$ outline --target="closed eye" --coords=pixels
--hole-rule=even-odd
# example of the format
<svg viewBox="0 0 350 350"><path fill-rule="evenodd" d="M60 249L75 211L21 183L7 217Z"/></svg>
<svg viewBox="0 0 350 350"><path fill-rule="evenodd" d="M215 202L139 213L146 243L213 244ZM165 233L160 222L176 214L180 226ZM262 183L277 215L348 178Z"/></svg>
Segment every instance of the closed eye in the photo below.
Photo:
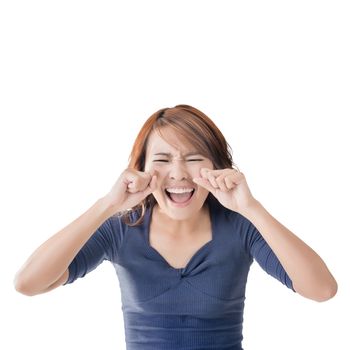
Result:
<svg viewBox="0 0 350 350"><path fill-rule="evenodd" d="M159 159L157 160L153 160L153 162L170 162L167 160L163 159ZM203 159L188 159L187 161L191 162L194 161L203 161Z"/></svg>

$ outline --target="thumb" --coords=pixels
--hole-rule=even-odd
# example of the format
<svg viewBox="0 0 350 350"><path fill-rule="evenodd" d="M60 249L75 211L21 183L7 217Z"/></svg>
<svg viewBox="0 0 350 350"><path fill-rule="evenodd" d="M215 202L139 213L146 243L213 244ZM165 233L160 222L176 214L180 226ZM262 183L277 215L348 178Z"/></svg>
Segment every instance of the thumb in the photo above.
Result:
<svg viewBox="0 0 350 350"><path fill-rule="evenodd" d="M215 188L211 186L210 182L208 180L201 177L196 177L198 178L193 178L193 182L201 186L210 192L212 192L212 194L215 190Z"/></svg>
<svg viewBox="0 0 350 350"><path fill-rule="evenodd" d="M151 180L149 184L146 189L142 193L144 197L146 197L150 194L156 189L157 185L157 176L155 175L153 175Z"/></svg>

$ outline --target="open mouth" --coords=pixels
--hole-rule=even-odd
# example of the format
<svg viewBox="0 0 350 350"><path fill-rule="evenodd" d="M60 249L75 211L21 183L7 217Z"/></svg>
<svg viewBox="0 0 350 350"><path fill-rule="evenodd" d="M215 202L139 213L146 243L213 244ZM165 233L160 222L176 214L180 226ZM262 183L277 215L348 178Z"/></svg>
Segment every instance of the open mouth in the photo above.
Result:
<svg viewBox="0 0 350 350"><path fill-rule="evenodd" d="M195 191L195 189L193 188L191 189L165 189L165 192L167 196L172 202L177 203L187 203L192 197Z"/></svg>

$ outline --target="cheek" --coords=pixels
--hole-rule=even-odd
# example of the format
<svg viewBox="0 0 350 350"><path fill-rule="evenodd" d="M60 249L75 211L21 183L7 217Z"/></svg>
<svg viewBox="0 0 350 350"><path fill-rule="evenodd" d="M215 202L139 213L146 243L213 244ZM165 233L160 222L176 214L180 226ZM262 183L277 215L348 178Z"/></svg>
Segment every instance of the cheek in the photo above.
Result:
<svg viewBox="0 0 350 350"><path fill-rule="evenodd" d="M200 177L200 171L202 168L206 168L213 169L213 165L211 163L207 162L200 162L200 163L192 165L190 168L190 172L193 178L194 177Z"/></svg>
<svg viewBox="0 0 350 350"><path fill-rule="evenodd" d="M158 182L161 183L162 183L165 178L167 173L164 167L158 166L153 166L153 168L152 169L156 171L158 179Z"/></svg>
<svg viewBox="0 0 350 350"><path fill-rule="evenodd" d="M155 196L159 198L165 194L163 190L161 189L163 188L165 183L166 183L166 174L164 171L164 169L160 169L160 167L153 167L154 171L155 169L157 173L157 184L158 188L153 192Z"/></svg>

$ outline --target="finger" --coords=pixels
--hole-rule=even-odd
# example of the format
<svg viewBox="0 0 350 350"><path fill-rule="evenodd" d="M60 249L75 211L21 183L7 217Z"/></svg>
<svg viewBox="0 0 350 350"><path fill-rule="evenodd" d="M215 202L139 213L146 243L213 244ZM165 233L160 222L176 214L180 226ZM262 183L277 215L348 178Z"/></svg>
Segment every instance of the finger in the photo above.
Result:
<svg viewBox="0 0 350 350"><path fill-rule="evenodd" d="M160 178L158 175L158 171L152 169L149 173L151 176L151 180L149 184L149 186L152 190L152 192L154 191L161 186L160 181L159 182Z"/></svg>
<svg viewBox="0 0 350 350"><path fill-rule="evenodd" d="M213 174L216 177L223 173L223 172L227 172L233 170L228 168L222 169L215 169L205 168L201 168L201 174L204 178L208 172L209 173Z"/></svg>
<svg viewBox="0 0 350 350"><path fill-rule="evenodd" d="M156 190L157 186L158 179L156 175L153 175L149 184L147 188L143 191L142 192L143 196L146 197L150 194Z"/></svg>
<svg viewBox="0 0 350 350"><path fill-rule="evenodd" d="M235 164L233 164L232 167L235 171L240 172L240 171L239 167Z"/></svg>
<svg viewBox="0 0 350 350"><path fill-rule="evenodd" d="M152 192L156 190L158 186L158 179L157 175L153 175L150 183L149 186L150 191Z"/></svg>
<svg viewBox="0 0 350 350"><path fill-rule="evenodd" d="M208 179L208 174L211 169L207 168L201 168L200 170L200 174L202 178L207 179Z"/></svg>
<svg viewBox="0 0 350 350"><path fill-rule="evenodd" d="M144 191L147 187L151 180L152 176L148 173L138 171L136 174L130 174L128 178L127 191L130 193L135 193Z"/></svg>
<svg viewBox="0 0 350 350"><path fill-rule="evenodd" d="M219 186L216 181L216 178L212 171L208 171L206 175L207 175L207 178L210 183L212 187L217 188L215 189L219 188Z"/></svg>
<svg viewBox="0 0 350 350"><path fill-rule="evenodd" d="M227 172L231 170L227 169L217 169L201 168L200 172L202 176L208 180L214 188L225 190L227 191L227 189L225 189L225 184L220 180L221 181L221 185L219 185L218 180L219 177L225 174L227 174Z"/></svg>
<svg viewBox="0 0 350 350"><path fill-rule="evenodd" d="M220 176L216 178L216 182L218 185L221 191L226 192L230 191L229 190L229 189L226 185L225 178L228 176L224 174L221 174Z"/></svg>
<svg viewBox="0 0 350 350"><path fill-rule="evenodd" d="M135 186L133 186L135 185L131 182L127 184L127 189L126 187L127 192L133 193L131 192L133 191Z"/></svg>
<svg viewBox="0 0 350 350"><path fill-rule="evenodd" d="M226 185L229 190L234 188L236 185L233 180L232 177L233 176L226 176L224 179Z"/></svg>
<svg viewBox="0 0 350 350"><path fill-rule="evenodd" d="M141 191L143 190L142 186L143 187L140 182L140 179L137 178L132 181L133 182L128 183L127 188L127 192L132 193L136 193Z"/></svg>
<svg viewBox="0 0 350 350"><path fill-rule="evenodd" d="M123 182L125 183L126 187L126 191L132 193L136 191L135 186L136 188L136 181L137 177L135 173L134 173L129 170L125 170L123 176L124 177Z"/></svg>
<svg viewBox="0 0 350 350"><path fill-rule="evenodd" d="M210 192L214 193L215 189L208 180L201 177L196 177L198 178L193 178L193 182L204 188Z"/></svg>
<svg viewBox="0 0 350 350"><path fill-rule="evenodd" d="M135 182L132 181L128 183L127 186L127 192L131 193L135 193L139 191L137 189L135 183Z"/></svg>
<svg viewBox="0 0 350 350"><path fill-rule="evenodd" d="M243 179L244 181L244 174L241 172L235 171L231 176L230 174L230 178L234 185L238 185Z"/></svg>

